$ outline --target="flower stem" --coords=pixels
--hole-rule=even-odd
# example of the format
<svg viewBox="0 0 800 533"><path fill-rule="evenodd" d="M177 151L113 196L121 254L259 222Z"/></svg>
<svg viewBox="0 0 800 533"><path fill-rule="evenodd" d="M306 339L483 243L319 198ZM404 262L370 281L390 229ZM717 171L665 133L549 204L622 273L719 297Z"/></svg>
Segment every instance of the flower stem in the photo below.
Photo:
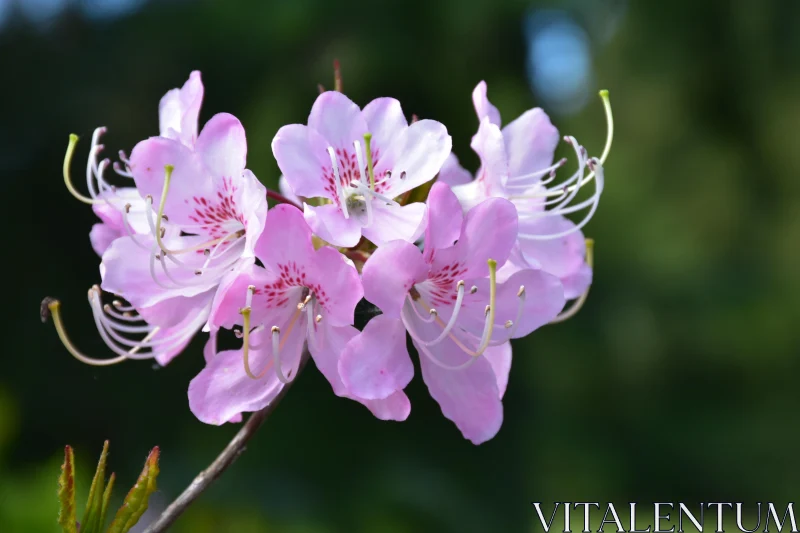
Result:
<svg viewBox="0 0 800 533"><path fill-rule="evenodd" d="M144 533L160 533L166 531L189 506L215 481L224 473L245 450L247 444L275 409L297 378L296 375L294 380L285 386L274 400L262 410L253 413L239 431L214 461L194 479L178 498L169 505L156 520L148 526ZM297 374L301 372L309 358L309 351L304 348Z"/></svg>
<svg viewBox="0 0 800 533"><path fill-rule="evenodd" d="M294 201L289 199L277 192L267 189L267 198L270 198L280 203L284 203L292 205L302 209L303 208Z"/></svg>

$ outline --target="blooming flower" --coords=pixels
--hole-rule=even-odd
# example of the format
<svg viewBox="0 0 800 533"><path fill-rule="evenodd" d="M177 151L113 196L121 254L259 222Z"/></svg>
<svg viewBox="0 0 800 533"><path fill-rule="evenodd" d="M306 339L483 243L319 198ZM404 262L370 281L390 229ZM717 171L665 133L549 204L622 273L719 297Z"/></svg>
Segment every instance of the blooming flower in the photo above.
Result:
<svg viewBox="0 0 800 533"><path fill-rule="evenodd" d="M255 254L264 266L251 265L226 277L215 301L209 322L213 328L243 326L243 349L223 352L209 358L206 366L191 382L189 388L190 409L203 422L220 425L243 412L259 410L267 405L296 374L305 343L318 368L332 385L335 394L360 401L381 419L404 420L410 412L409 400L401 390L377 399L364 399L349 392L340 379L337 367L339 356L346 343L359 333L352 325L355 308L363 293L357 270L339 252L326 245L315 251L311 231L299 210L290 205L278 205L268 212L269 226L282 230L264 232L255 246Z"/></svg>
<svg viewBox="0 0 800 533"><path fill-rule="evenodd" d="M425 229L425 204L415 203L402 206L392 199L434 178L451 150L451 139L442 123L430 120L417 121L409 126L398 101L391 98L375 99L362 110L344 95L337 92L325 92L317 98L310 113L307 126L297 124L281 127L272 143L273 152L280 168L296 196L323 199L321 205L304 204L304 216L316 235L333 245L347 247L355 246L362 235L377 245L396 239L414 242Z"/></svg>
<svg viewBox="0 0 800 533"><path fill-rule="evenodd" d="M98 158L104 147L98 143L107 129L102 127L96 129L93 135L87 165L87 184L91 197L92 208L101 221L92 227L90 238L93 248L98 255L102 254L116 238L131 234L146 234L150 232L147 220L147 207L144 200L135 187L118 187L109 184L103 175L110 162L107 158L99 162ZM198 117L204 90L199 71L193 71L181 89L172 89L163 96L159 105L159 130L161 136L178 140L188 147L193 147L197 137ZM120 150L120 159L127 166L123 168L115 161L113 167L118 175L128 178L132 178L125 153ZM68 182L71 191L77 193ZM78 194L79 199L86 198ZM172 229L166 226L168 232Z"/></svg>
<svg viewBox="0 0 800 533"><path fill-rule="evenodd" d="M367 262L362 272L365 298L379 307L384 313L369 322L362 333L347 343L338 366L343 383L353 394L374 400L389 397L405 387L413 376L413 367L406 348L405 331L409 333L420 356L423 377L431 394L441 407L444 415L455 423L465 437L478 444L494 437L502 422L502 399L511 362L510 339L524 336L552 320L564 305L563 289L558 279L544 271L530 268L517 271L501 284L496 281L497 268L505 263L515 242L517 233L517 213L512 203L502 198L488 198L463 215L458 200L446 184L435 183L428 198L430 214L423 251L405 241L394 241L378 249Z"/></svg>
<svg viewBox="0 0 800 533"><path fill-rule="evenodd" d="M513 252L508 271L529 266L541 268L561 278L568 299L576 298L587 291L593 277L581 228L594 216L604 185L602 165L610 149L612 126L607 94L602 93L609 121L609 137L601 159L589 159L584 148L572 137L564 138L575 150L579 168L572 176L556 186L551 186L557 170L567 162L565 158L553 164L554 152L559 140L558 132L544 112L538 108L529 110L501 129L500 112L488 101L485 82L480 82L473 92L473 103L480 122L479 130L472 140L471 147L480 156L481 166L473 181L452 154L440 172L440 180L450 184L466 210L488 197L499 197L511 200L517 208L519 216L518 244ZM578 191L593 179L596 189L589 199L575 202ZM588 210L586 215L575 225L565 215Z"/></svg>
<svg viewBox="0 0 800 533"><path fill-rule="evenodd" d="M114 300L111 305L103 304L101 289L96 286L89 290L89 302L101 337L118 357L104 360L93 359L68 346L73 355L90 364L110 364L128 359L155 358L161 365L169 362L207 322L213 298L221 280L228 272L254 262L253 246L264 227L267 209L266 190L245 166L247 148L244 130L238 119L228 114L214 115L198 137L196 121L203 90L198 73L193 73L183 88L170 91L162 99L159 109L161 135L136 144L129 160L122 155L126 168L115 168L122 175L133 179L136 188L114 188L102 178L109 161L95 162L102 147L97 142L102 129L95 131L86 176L92 198L82 197L71 184L69 166L77 138L73 136L65 160L65 182L74 195L91 204L104 222L102 228L93 230L96 251L103 251L101 267L102 289L128 301ZM92 177L102 191L96 194ZM61 338L68 344L65 332Z"/></svg>

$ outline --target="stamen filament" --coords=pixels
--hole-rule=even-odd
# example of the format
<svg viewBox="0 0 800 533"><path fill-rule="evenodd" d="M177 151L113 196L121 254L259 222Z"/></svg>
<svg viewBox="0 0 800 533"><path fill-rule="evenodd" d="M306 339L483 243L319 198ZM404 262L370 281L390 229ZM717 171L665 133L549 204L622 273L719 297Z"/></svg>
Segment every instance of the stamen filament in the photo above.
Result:
<svg viewBox="0 0 800 533"><path fill-rule="evenodd" d="M65 184L69 192L78 200L87 204L97 204L101 202L101 200L87 197L78 192L73 186L70 173L70 168L76 145L78 141L78 136L74 134L70 134L68 147L65 156L63 164L63 176Z"/></svg>
<svg viewBox="0 0 800 533"><path fill-rule="evenodd" d="M569 308L563 311L552 320L549 324L556 324L567 320L573 317L580 311L587 299L591 285L581 294L573 303ZM586 239L586 262L590 268L594 268L593 261L593 257L594 239Z"/></svg>
<svg viewBox="0 0 800 533"><path fill-rule="evenodd" d="M372 137L371 133L365 133L363 137L364 137L369 180L370 184L370 188L373 192L375 189L375 180L371 147L371 141Z"/></svg>
<svg viewBox="0 0 800 533"><path fill-rule="evenodd" d="M349 215L343 188L341 183L338 164L338 160L335 154L333 147L329 146L327 150L329 154L333 171L336 191L343 214L345 219L349 219Z"/></svg>
<svg viewBox="0 0 800 533"><path fill-rule="evenodd" d="M63 324L60 312L60 304L59 300L47 298L43 303L47 307L50 316L52 316L56 331L62 343L70 354L78 360L86 364L94 366L110 366L125 361L129 355L120 355L117 357L109 359L98 359L87 356L78 350L70 340ZM46 319L47 315L43 315L43 319Z"/></svg>

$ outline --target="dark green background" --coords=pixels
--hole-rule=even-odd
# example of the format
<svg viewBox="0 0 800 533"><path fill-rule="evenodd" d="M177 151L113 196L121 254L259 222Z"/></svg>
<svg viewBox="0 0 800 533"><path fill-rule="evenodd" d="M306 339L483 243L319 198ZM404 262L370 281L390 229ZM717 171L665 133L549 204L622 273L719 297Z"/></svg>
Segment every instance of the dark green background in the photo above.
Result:
<svg viewBox="0 0 800 533"><path fill-rule="evenodd" d="M167 89L181 85L192 69L201 69L207 92L200 122L223 110L240 116L249 134L248 167L271 186L279 174L269 144L280 125L305 121L319 83L332 87L332 58L341 59L345 92L362 106L378 95L399 97L406 112L446 123L462 162L473 170L478 163L468 144L477 124L469 97L481 78L507 121L544 100L531 90L526 74L525 16L542 8L562 8L588 31L594 76L590 90L610 89L618 133L606 169L607 186L598 213L585 232L596 240L596 280L586 307L574 320L542 330L518 343L505 402L506 421L496 439L477 447L464 440L430 397L418 376L408 390L413 406L407 423L378 422L359 404L334 397L327 382L310 367L236 465L174 527L175 532L434 532L541 531L530 501L782 501L795 499L798 479L800 335L800 30L800 4L794 0L534 1L475 1L332 2L320 0L150 2L134 14L114 20L90 20L74 8L44 27L13 17L0 31L0 177L4 274L0 400L0 532L56 532L55 486L62 445L73 444L82 473L82 495L103 439L111 439L111 467L119 473L119 496L132 484L150 446L162 446L161 505L169 501L214 457L237 428L201 425L188 410L186 386L203 365L199 342L165 369L142 362L101 369L81 365L61 347L52 326L39 323L38 304L46 294L61 298L70 335L86 353L104 355L86 304L86 289L100 278L87 235L95 217L65 191L59 171L69 132L80 134L76 182L94 126L107 125L109 155L157 132L157 101ZM596 155L606 133L600 101L595 97L577 114L550 114L562 133L572 133Z"/></svg>

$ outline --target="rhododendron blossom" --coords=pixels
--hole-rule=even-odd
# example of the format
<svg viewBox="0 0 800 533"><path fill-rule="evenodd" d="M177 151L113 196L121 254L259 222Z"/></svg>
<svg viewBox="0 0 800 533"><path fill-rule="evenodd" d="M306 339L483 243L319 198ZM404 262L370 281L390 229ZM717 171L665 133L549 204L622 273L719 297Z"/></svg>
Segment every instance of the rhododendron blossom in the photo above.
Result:
<svg viewBox="0 0 800 533"><path fill-rule="evenodd" d="M379 97L362 108L341 93L341 78L337 76L336 91L322 92L312 106L306 123L281 126L270 145L281 175L278 192L266 189L246 166L247 144L244 126L232 114L216 113L198 133L198 116L204 92L199 72L193 72L183 86L166 92L159 105L159 135L138 142L129 156L120 151L119 162L101 159L103 127L94 131L86 167L88 194L79 193L69 173L78 137L71 135L62 173L69 192L92 207L101 221L90 230L90 241L100 260L101 283L87 292L97 331L115 356L104 360L86 356L69 341L58 299L43 301L43 319L50 315L67 350L84 363L101 366L150 357L165 365L201 330L209 334L203 353L206 364L188 385L189 408L200 421L215 425L240 421L244 412L266 413L311 358L337 395L363 404L377 419L403 421L410 415L411 403L404 391L415 373L406 338L419 353L422 378L443 412L473 444L483 443L499 432L512 355L511 340L571 316L583 305L591 279L592 253L581 232L596 210L604 183L603 165L610 146L612 123L605 93L610 135L601 158L591 158L573 137L567 137L579 165L574 175L554 186L555 173L565 162L552 162L559 135L542 109L532 109L501 129L500 114L488 100L483 81L472 96L480 124L471 145L482 161L474 180L451 152L451 138L444 124L428 119L407 121L398 100ZM218 340L226 337L239 348L217 351ZM592 181L595 190L586 200L578 195ZM116 185L105 177L110 166L118 176ZM566 217L587 212L577 223ZM578 299L564 312L566 300ZM279 203L268 210L268 198Z"/></svg>
<svg viewBox="0 0 800 533"><path fill-rule="evenodd" d="M377 245L396 239L414 242L425 229L425 206L421 203L400 205L395 198L433 179L451 150L451 139L443 124L430 120L420 120L409 126L398 101L391 98L380 98L372 101L363 110L341 93L330 91L320 95L312 107L307 126L297 124L281 127L272 144L275 158L294 194L303 197L324 199L320 205L304 204L305 217L315 234L326 241L337 246L351 247L357 244L362 235Z"/></svg>
<svg viewBox="0 0 800 533"><path fill-rule="evenodd" d="M599 159L589 158L585 149L571 136L564 137L575 153L578 168L574 175L555 185L556 171L568 163L566 158L553 163L554 153L559 140L558 132L542 109L536 108L527 111L501 129L500 112L488 100L486 82L480 82L472 93L473 102L480 124L470 146L480 156L481 166L473 180L471 175L459 165L455 155L450 155L439 177L451 186L466 210L486 198L499 197L512 201L519 212L518 242L507 271L533 266L543 269L561 278L567 299L576 298L587 291L593 277L582 229L591 219L597 209L604 184L603 164L609 152L613 132L609 105L606 93L601 93L609 122L609 134L603 154ZM596 188L588 199L577 201L579 190L593 181ZM577 224L568 219L567 214L586 212Z"/></svg>
<svg viewBox="0 0 800 533"><path fill-rule="evenodd" d="M426 234L424 253L410 243L395 241L377 250L365 264L363 274L365 298L380 307L384 314L372 320L360 335L348 343L339 365L344 383L354 393L366 398L381 399L406 386L413 372L403 332L407 330L420 354L423 376L431 394L439 403L445 416L453 420L465 436L477 444L494 436L502 421L502 399L511 361L510 339L525 336L554 318L564 305L563 289L557 278L541 270L527 269L516 272L503 283L497 283L496 271L507 259L517 236L517 217L515 207L506 199L492 198L478 204L464 216L456 197L444 183L436 183L431 190L428 202L431 215Z"/></svg>

